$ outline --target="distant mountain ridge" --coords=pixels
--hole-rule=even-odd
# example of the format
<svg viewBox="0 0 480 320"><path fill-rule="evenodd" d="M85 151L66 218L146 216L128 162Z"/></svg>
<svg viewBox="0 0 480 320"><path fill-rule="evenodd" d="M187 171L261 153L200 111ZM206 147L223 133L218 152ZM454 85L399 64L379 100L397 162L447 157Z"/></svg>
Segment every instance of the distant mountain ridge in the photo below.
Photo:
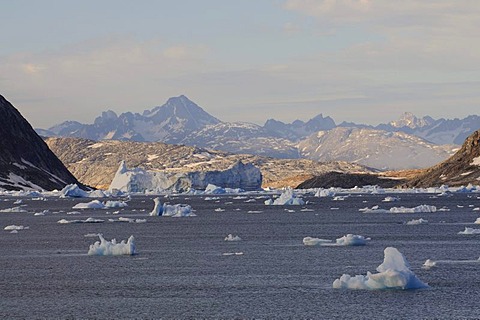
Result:
<svg viewBox="0 0 480 320"><path fill-rule="evenodd" d="M386 133L403 133L402 140L403 152L396 152L397 157L409 157L410 162L405 162L406 167L393 168L397 169L418 168L445 159L451 154L445 150L452 147L441 148L425 147L430 144L445 145L462 143L467 136L480 127L480 117L474 115L461 119L446 120L442 119L436 120L428 116L418 118L411 113L405 113L397 120L375 126L350 123L342 123L337 125L331 117L320 114L307 121L296 120L291 123L285 123L271 118L262 126L250 123L232 122L224 122L212 116L185 96L169 98L164 105L155 107L140 114L128 112L117 115L113 110L106 111L96 118L93 124L84 124L74 121L67 121L46 130L37 129L38 133L45 136L70 137L78 137L93 140L116 140L146 142L161 142L173 144L181 144L225 151L235 153L247 153L264 156L295 159L304 157L325 162L325 157L313 157L320 152L308 152L308 156L300 150L310 143L309 149L325 149L323 142L315 138L319 132L326 132L343 127L363 129L364 137L370 136L380 137L379 130ZM369 143L370 149L359 150L360 144L350 144L350 150L346 150L341 140L335 141L331 140L331 145L340 145L346 154L363 154L362 157L355 156L341 158L333 160L357 161L362 164L370 166L375 155L375 145ZM392 143L392 139L380 139L377 143ZM381 163L376 163L382 168L392 169L392 167ZM396 147L394 145L380 146L380 150ZM414 149L419 157L413 157L409 154ZM330 137L339 136L331 132ZM418 137L415 139L407 136ZM365 130L371 130L370 134Z"/></svg>

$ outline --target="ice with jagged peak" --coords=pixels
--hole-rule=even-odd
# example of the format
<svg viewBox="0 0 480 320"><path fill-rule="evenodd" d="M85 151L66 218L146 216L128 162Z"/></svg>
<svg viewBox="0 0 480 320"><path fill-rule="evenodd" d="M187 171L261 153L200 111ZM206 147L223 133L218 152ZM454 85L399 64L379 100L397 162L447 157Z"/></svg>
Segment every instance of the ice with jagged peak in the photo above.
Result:
<svg viewBox="0 0 480 320"><path fill-rule="evenodd" d="M480 234L480 229L471 228L469 227L465 227L465 230L463 231L458 232L458 234L468 235L479 234Z"/></svg>
<svg viewBox="0 0 480 320"><path fill-rule="evenodd" d="M428 224L428 220L422 219L424 218L421 218L417 219L413 219L409 221L406 222L406 225L413 225Z"/></svg>
<svg viewBox="0 0 480 320"><path fill-rule="evenodd" d="M239 241L243 240L238 236L239 235L235 236L232 234L228 234L227 237L226 236L224 240L227 241Z"/></svg>
<svg viewBox="0 0 480 320"><path fill-rule="evenodd" d="M130 236L127 241L123 240L119 243L116 242L116 238L109 241L103 238L103 236L98 234L100 241L97 241L89 247L88 255L108 256L110 255L114 256L119 255L132 255L136 254L135 240L133 236Z"/></svg>
<svg viewBox="0 0 480 320"><path fill-rule="evenodd" d="M61 195L62 198L66 197L83 198L88 197L88 192L85 191L80 188L79 187L77 184L70 184L68 185L67 185L60 191Z"/></svg>
<svg viewBox="0 0 480 320"><path fill-rule="evenodd" d="M369 207L359 209L359 211L367 213L429 213L436 212L437 210L436 206L431 205L427 205L423 204L425 205L421 205L411 208L400 206L402 207L393 207L388 210L386 209L380 209L378 205L373 206L372 208L367 208Z"/></svg>
<svg viewBox="0 0 480 320"><path fill-rule="evenodd" d="M188 217L195 216L190 205L184 204L169 205L165 203L166 204L162 204L159 197L153 199L154 203L154 209L150 212L150 216L159 216L182 217Z"/></svg>
<svg viewBox="0 0 480 320"><path fill-rule="evenodd" d="M166 191L187 192L192 189L203 190L210 184L224 188L250 190L256 190L260 189L262 181L262 175L259 168L250 163L245 164L240 161L238 161L225 170L201 171L186 171L182 172L176 171L149 171L139 168L128 169L124 161L122 161L109 187L109 191L118 190L125 192L139 192L143 193L147 191Z"/></svg>
<svg viewBox="0 0 480 320"><path fill-rule="evenodd" d="M265 201L265 205L304 205L305 201L301 198L297 197L297 196L292 189L286 189L279 197L274 200L270 199L269 199Z"/></svg>
<svg viewBox="0 0 480 320"><path fill-rule="evenodd" d="M315 194L315 197L334 197L335 195L335 190L330 188L331 189L324 189L320 188L320 190L319 188Z"/></svg>
<svg viewBox="0 0 480 320"><path fill-rule="evenodd" d="M395 247L387 247L384 251L384 260L382 264L377 267L378 273L373 274L369 272L365 275L361 275L351 276L347 274L344 274L333 282L333 288L340 289L367 289L372 290L395 289L415 289L428 288L428 285L420 280L410 269L409 263L401 253Z"/></svg>

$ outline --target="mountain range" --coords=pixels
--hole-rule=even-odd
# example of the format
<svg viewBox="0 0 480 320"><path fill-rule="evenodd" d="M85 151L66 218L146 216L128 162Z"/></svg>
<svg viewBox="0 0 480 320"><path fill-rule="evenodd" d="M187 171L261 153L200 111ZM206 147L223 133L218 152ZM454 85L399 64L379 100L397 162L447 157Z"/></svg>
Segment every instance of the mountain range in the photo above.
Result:
<svg viewBox="0 0 480 320"><path fill-rule="evenodd" d="M398 120L376 126L370 126L345 122L337 125L333 119L320 114L308 121L296 120L291 123L270 119L262 126L250 123L236 122L224 122L211 115L183 95L169 99L164 105L155 107L140 114L128 112L117 115L113 110L106 111L96 118L93 124L84 124L74 121L67 121L45 130L36 129L40 135L54 137L78 137L93 140L116 140L146 142L162 142L172 144L182 144L240 154L244 153L279 158L306 158L318 161L339 160L353 162L381 169L404 169L428 167L449 157L464 140L467 136L480 127L480 117L475 115L469 116L463 119L434 119L428 116L419 118L410 113L406 113Z"/></svg>

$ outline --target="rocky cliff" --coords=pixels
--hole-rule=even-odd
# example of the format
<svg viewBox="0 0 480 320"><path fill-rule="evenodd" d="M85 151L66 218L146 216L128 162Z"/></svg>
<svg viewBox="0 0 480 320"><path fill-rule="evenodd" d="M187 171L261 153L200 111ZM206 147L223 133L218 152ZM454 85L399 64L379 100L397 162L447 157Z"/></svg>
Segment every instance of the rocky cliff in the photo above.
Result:
<svg viewBox="0 0 480 320"><path fill-rule="evenodd" d="M63 188L66 184L77 183L76 179L65 167L62 163L48 147L42 139L22 116L17 109L2 96L0 96L0 188L11 190L27 190L31 189L40 190L50 190Z"/></svg>
<svg viewBox="0 0 480 320"><path fill-rule="evenodd" d="M445 185L454 186L468 185L470 183L476 185L480 184L480 130L477 130L467 138L460 149L453 156L442 162L424 171L424 172L408 181L404 186L413 187L425 187Z"/></svg>
<svg viewBox="0 0 480 320"><path fill-rule="evenodd" d="M99 188L107 189L114 177L120 163L123 159L129 168L139 168L149 171L168 171L174 173L220 171L227 169L239 161L252 164L259 168L263 177L263 187L280 187L289 186L294 187L309 178L329 171L348 172L372 172L372 170L360 165L343 162L332 162L324 163L303 159L278 159L245 154L235 154L207 149L177 145L173 145L157 142L140 142L105 140L100 142L78 138L47 138L46 142L54 153L62 160L73 174L83 183Z"/></svg>

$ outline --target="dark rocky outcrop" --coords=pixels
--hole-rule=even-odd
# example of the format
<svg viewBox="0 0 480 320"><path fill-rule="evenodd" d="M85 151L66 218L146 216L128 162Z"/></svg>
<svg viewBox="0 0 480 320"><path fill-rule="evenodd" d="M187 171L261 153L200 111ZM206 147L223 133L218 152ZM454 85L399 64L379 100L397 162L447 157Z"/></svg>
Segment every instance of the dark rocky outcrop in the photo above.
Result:
<svg viewBox="0 0 480 320"><path fill-rule="evenodd" d="M405 185L407 187L429 187L445 185L454 186L458 186L471 184L478 185L480 182L480 130L477 130L467 138L460 149L452 157L428 169L421 174L409 180Z"/></svg>
<svg viewBox="0 0 480 320"><path fill-rule="evenodd" d="M75 177L70 173L26 120L22 116L17 109L2 96L0 94L0 188L11 190L33 189L42 190L62 189L66 184L78 183Z"/></svg>
<svg viewBox="0 0 480 320"><path fill-rule="evenodd" d="M405 180L391 179L372 174L343 173L339 172L329 172L318 176L317 176L305 181L296 187L298 189L323 188L337 187L340 188L347 188L360 187L368 185L377 185L381 187L388 188L394 187L404 182Z"/></svg>

